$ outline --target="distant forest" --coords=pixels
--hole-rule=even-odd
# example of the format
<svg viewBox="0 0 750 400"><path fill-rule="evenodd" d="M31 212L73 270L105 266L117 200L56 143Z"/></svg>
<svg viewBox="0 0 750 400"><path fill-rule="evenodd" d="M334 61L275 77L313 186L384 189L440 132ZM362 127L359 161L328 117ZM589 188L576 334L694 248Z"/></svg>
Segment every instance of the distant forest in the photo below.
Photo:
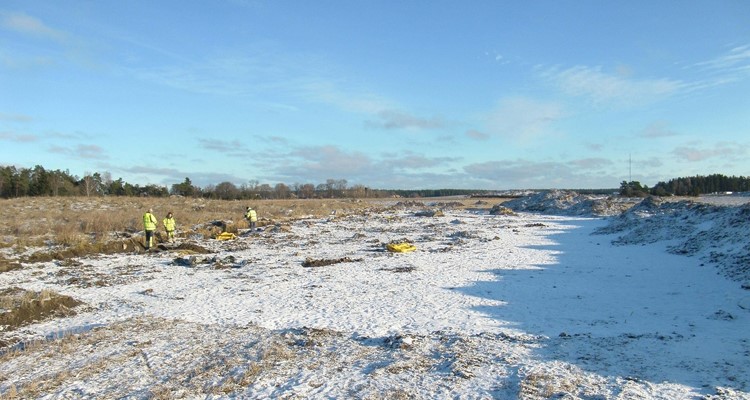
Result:
<svg viewBox="0 0 750 400"><path fill-rule="evenodd" d="M228 181L199 188L187 177L181 182L166 186L151 184L143 186L126 182L121 178L113 179L110 173L104 172L87 173L82 177L75 176L68 171L56 170L48 170L38 165L33 168L17 168L13 166L0 167L0 198L11 198L31 196L134 196L165 197L173 195L231 200L258 199L324 198L407 197L433 197L457 195L474 195L491 191L450 189L398 190L371 189L361 185L349 186L345 179L328 179L323 183L297 183L290 185L279 183L273 186L254 181L238 186Z"/></svg>
<svg viewBox="0 0 750 400"><path fill-rule="evenodd" d="M624 196L639 196L644 197L649 195L662 196L698 196L702 194L719 194L741 192L746 192L750 191L750 177L739 177L733 176L729 177L721 174L713 174L706 176L699 176L676 178L672 179L667 182L658 182L655 186L650 189L636 181L627 182L623 181L620 186L620 194Z"/></svg>
<svg viewBox="0 0 750 400"><path fill-rule="evenodd" d="M166 197L172 195L232 200L255 199L332 198L436 197L465 195L482 196L513 196L512 191L448 189L397 190L373 189L360 185L349 186L345 179L328 179L323 183L297 183L290 185L279 183L273 186L253 181L238 186L228 181L202 187L195 186L187 176L183 181L167 186L151 184L143 186L126 182L122 178L112 179L110 172L87 173L82 177L72 175L68 170L48 170L38 165L33 168L0 167L0 198L10 198L32 196L137 196ZM621 182L619 193L628 196L642 196L649 195L666 196L670 195L691 196L713 193L750 191L750 178L712 174L714 175L679 178L657 183L652 189L637 182ZM573 189L581 193L611 194L618 189Z"/></svg>
<svg viewBox="0 0 750 400"><path fill-rule="evenodd" d="M669 195L690 196L697 196L703 194L708 194L730 192L745 192L750 191L750 177L734 176L727 176L719 174L714 174L706 176L698 176L672 179L667 182L659 182L651 189L650 193L659 196Z"/></svg>

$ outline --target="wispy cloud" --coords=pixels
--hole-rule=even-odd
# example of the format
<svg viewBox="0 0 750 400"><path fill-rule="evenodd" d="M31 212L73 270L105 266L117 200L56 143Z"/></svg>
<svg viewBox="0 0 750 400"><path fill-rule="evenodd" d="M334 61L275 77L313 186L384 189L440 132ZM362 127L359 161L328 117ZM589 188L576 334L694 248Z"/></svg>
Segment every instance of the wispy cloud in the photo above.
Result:
<svg viewBox="0 0 750 400"><path fill-rule="evenodd" d="M465 136L466 136L471 139L479 141L485 141L489 139L490 135L486 133L476 130L472 129L465 132Z"/></svg>
<svg viewBox="0 0 750 400"><path fill-rule="evenodd" d="M8 141L13 142L24 143L35 142L39 140L39 138L37 135L29 134L20 134L8 132L0 132L0 141Z"/></svg>
<svg viewBox="0 0 750 400"><path fill-rule="evenodd" d="M78 132L72 134L55 131L51 131L39 134L33 133L18 133L10 131L0 132L0 141L5 141L21 143L40 142L46 142L51 143L63 141L68 145L72 141L88 140L91 139L91 135ZM20 120L25 123L27 119L31 121L31 117L24 117Z"/></svg>
<svg viewBox="0 0 750 400"><path fill-rule="evenodd" d="M199 138L198 141L201 147L207 150L218 152L225 156L234 157L246 157L251 154L249 146L238 140L225 141L225 140L210 138L211 139Z"/></svg>
<svg viewBox="0 0 750 400"><path fill-rule="evenodd" d="M57 65L61 62L70 62L90 68L99 66L91 56L90 42L69 32L55 28L47 24L40 19L20 12L0 12L0 32L4 31L13 33L16 40L11 40L7 49L0 50L0 65L14 69L25 69L44 68Z"/></svg>
<svg viewBox="0 0 750 400"><path fill-rule="evenodd" d="M724 54L714 59L694 64L696 66L722 70L738 68L746 68L750 62L750 45L743 45L741 46L734 47Z"/></svg>
<svg viewBox="0 0 750 400"><path fill-rule="evenodd" d="M563 69L556 67L540 70L540 75L568 95L584 97L590 99L593 103L603 105L615 105L634 106L648 104L654 101L671 96L686 88L687 84L678 80L662 78L658 79L636 79L623 75L605 73L601 67L577 66Z"/></svg>
<svg viewBox="0 0 750 400"><path fill-rule="evenodd" d="M330 179L345 179L351 183L359 183L378 187L403 188L405 180L411 180L419 185L427 185L430 181L423 181L419 176L432 173L432 169L444 167L453 161L453 158L439 157L429 157L409 151L376 155L345 149L335 145L309 146L295 146L289 143L290 149L286 152L264 152L257 154L256 161L263 166L265 178L288 183L320 183Z"/></svg>
<svg viewBox="0 0 750 400"><path fill-rule="evenodd" d="M578 159L570 161L570 164L576 167L586 169L599 169L613 165L611 159L601 158L584 158L582 159Z"/></svg>
<svg viewBox="0 0 750 400"><path fill-rule="evenodd" d="M315 80L316 72L324 68L317 66L321 63L313 56L301 54L288 54L277 51L273 46L260 42L247 44L243 48L228 52L214 52L204 53L199 57L179 53L172 50L153 45L153 41L132 35L120 35L115 37L123 46L133 48L133 53L139 56L128 59L116 67L120 73L141 81L194 93L264 98L273 107L279 109L297 109L292 105L275 102L279 94L292 94L300 95L307 90L306 85Z"/></svg>
<svg viewBox="0 0 750 400"><path fill-rule="evenodd" d="M101 147L96 145L78 145L74 150L74 154L78 157L86 159L105 159L109 157L105 154L105 150Z"/></svg>
<svg viewBox="0 0 750 400"><path fill-rule="evenodd" d="M698 69L702 72L707 72L711 75L702 78L693 85L695 89L702 89L732 84L750 78L750 45L743 45L732 48L721 55L713 59L693 64L689 67Z"/></svg>
<svg viewBox="0 0 750 400"><path fill-rule="evenodd" d="M357 151L349 152L344 151L336 146L329 145L325 146L319 146L303 147L295 149L291 154L300 161L295 173L320 178L327 175L331 178L342 175L349 175L356 176L361 174L370 170L372 166L372 161L370 157L363 153Z"/></svg>
<svg viewBox="0 0 750 400"><path fill-rule="evenodd" d="M394 110L384 110L376 114L379 119L364 121L367 127L387 130L408 129L425 130L445 128L446 123L438 117L426 118L418 117L402 111Z"/></svg>
<svg viewBox="0 0 750 400"><path fill-rule="evenodd" d="M529 187L533 186L535 182L542 182L555 175L570 175L570 168L566 163L552 162L534 162L526 160L499 160L470 164L464 167L465 172L477 177L498 182L525 182L525 186Z"/></svg>
<svg viewBox="0 0 750 400"><path fill-rule="evenodd" d="M49 27L40 20L23 13L9 12L0 12L0 26L11 31L22 34L55 41L61 43L68 41L68 36L65 32Z"/></svg>
<svg viewBox="0 0 750 400"><path fill-rule="evenodd" d="M138 80L189 92L203 94L211 94L239 96L246 92L247 82L237 81L233 80L228 77L218 77L221 75L189 68L182 66L159 66L155 67L127 68L122 70Z"/></svg>
<svg viewBox="0 0 750 400"><path fill-rule="evenodd" d="M438 124L442 122L436 119L412 117L405 118L408 114L399 115L391 101L367 88L367 84L356 79L347 79L346 73L341 73L338 66L323 57L306 52L291 53L278 49L275 44L261 41L246 44L242 49L205 54L198 58L189 59L183 55L157 47L144 40L134 37L127 36L118 38L124 45L136 47L139 53L152 54L154 57L141 57L116 68L121 74L130 76L137 80L193 93L250 98L275 111L298 111L308 103L328 105L345 112L357 113L376 117L370 119L369 124L391 130L406 125L413 127Z"/></svg>
<svg viewBox="0 0 750 400"><path fill-rule="evenodd" d="M48 149L52 153L63 154L75 159L102 160L109 158L105 151L102 147L95 145L78 145L74 147L55 146L48 147Z"/></svg>
<svg viewBox="0 0 750 400"><path fill-rule="evenodd" d="M604 150L604 145L600 143L586 143L584 146L589 150L597 152L602 150L603 148Z"/></svg>
<svg viewBox="0 0 750 400"><path fill-rule="evenodd" d="M317 78L304 83L301 87L301 94L306 98L314 101L331 105L344 111L375 115L385 110L393 108L390 102L382 97L370 92L363 90L349 89L345 90L340 88L333 80L322 78Z"/></svg>
<svg viewBox="0 0 750 400"><path fill-rule="evenodd" d="M501 136L522 143L528 143L537 138L556 134L553 124L565 116L562 106L556 103L546 102L520 97L503 99L488 117L486 131L491 134Z"/></svg>
<svg viewBox="0 0 750 400"><path fill-rule="evenodd" d="M430 157L410 152L390 157L389 157L377 163L377 168L384 171L396 172L399 171L407 171L412 172L420 170L431 169L441 166L445 166L448 164L458 160L458 158L452 157Z"/></svg>
<svg viewBox="0 0 750 400"><path fill-rule="evenodd" d="M708 147L701 147L697 145L688 145L675 148L671 153L679 159L691 162L698 162L716 158L723 158L732 159L743 158L748 154L747 147L738 143L720 142Z"/></svg>
<svg viewBox="0 0 750 400"><path fill-rule="evenodd" d="M555 187L566 188L611 187L617 178L600 170L608 164L604 159L593 159L569 161L535 161L518 159L493 161L471 164L464 167L465 173L475 179L480 179L486 181L486 185L491 185L498 188L514 189L535 188L550 188ZM592 169L592 165L597 168Z"/></svg>
<svg viewBox="0 0 750 400"><path fill-rule="evenodd" d="M33 118L31 116L20 114L12 114L4 113L0 112L0 121L15 122L19 122L24 123L33 121Z"/></svg>
<svg viewBox="0 0 750 400"><path fill-rule="evenodd" d="M183 182L187 176L195 186L204 187L210 185L215 185L222 182L230 182L236 184L240 184L246 180L228 173L217 172L191 171L172 168L168 168L137 166L127 167L107 166L111 171L130 174L141 176L144 179L156 179L156 181L169 187L170 185Z"/></svg>
<svg viewBox="0 0 750 400"><path fill-rule="evenodd" d="M134 65L117 67L121 74L131 76L137 80L193 93L249 98L275 111L298 111L307 103L323 104L334 107L342 111L375 116L374 125L395 126L401 123L386 111L394 109L393 103L353 82L341 83L342 78L330 71L337 69L318 58L307 54L282 54L264 45L258 45L247 51L255 56L215 54L196 60L182 60L180 55L167 55L160 51L156 62L152 61L149 65Z"/></svg>
<svg viewBox="0 0 750 400"><path fill-rule="evenodd" d="M677 133L668 127L667 123L663 122L654 122L645 128L636 135L643 138L650 139L677 136Z"/></svg>

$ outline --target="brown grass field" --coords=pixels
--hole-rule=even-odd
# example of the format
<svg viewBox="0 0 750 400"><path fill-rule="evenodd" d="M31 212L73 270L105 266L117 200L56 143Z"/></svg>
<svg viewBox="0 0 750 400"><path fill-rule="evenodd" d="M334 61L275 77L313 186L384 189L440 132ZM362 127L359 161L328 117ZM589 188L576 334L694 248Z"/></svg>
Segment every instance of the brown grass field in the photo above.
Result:
<svg viewBox="0 0 750 400"><path fill-rule="evenodd" d="M350 213L358 213L385 207L398 201L451 202L456 206L470 207L481 203L487 208L491 207L490 203L500 203L502 199L486 202L465 198L457 199L374 199L370 200L352 199L317 199L234 201L175 197L161 198L107 197L36 197L0 200L0 217L5 222L0 229L0 247L13 249L12 253L21 254L28 248L82 248L83 252L107 252L102 246L122 238L139 237L143 234L142 215L148 208L152 208L159 222L158 232L163 231L161 221L169 211L173 212L177 225L177 237L194 235L215 236L218 222L223 222L230 233L249 227L243 216L247 206L252 206L258 213L260 227L277 224L300 218L325 216L336 210L338 216Z"/></svg>

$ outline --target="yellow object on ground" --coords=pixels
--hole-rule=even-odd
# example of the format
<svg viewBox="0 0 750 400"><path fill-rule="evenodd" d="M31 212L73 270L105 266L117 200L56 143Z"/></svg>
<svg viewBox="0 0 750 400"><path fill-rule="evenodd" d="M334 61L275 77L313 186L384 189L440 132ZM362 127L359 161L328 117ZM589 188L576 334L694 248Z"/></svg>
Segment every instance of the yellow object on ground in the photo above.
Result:
<svg viewBox="0 0 750 400"><path fill-rule="evenodd" d="M230 240L235 239L238 237L233 233L228 232L224 232L216 236L216 239L219 240Z"/></svg>
<svg viewBox="0 0 750 400"><path fill-rule="evenodd" d="M402 243L391 243L386 245L387 250L391 252L397 252L402 253L415 251L416 250L416 246L406 242Z"/></svg>

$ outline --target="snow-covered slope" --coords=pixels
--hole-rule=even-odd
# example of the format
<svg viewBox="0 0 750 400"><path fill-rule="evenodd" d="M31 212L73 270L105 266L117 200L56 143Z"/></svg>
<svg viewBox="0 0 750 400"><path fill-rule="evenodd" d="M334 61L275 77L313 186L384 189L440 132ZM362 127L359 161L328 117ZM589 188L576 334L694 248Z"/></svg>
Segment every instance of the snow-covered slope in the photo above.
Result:
<svg viewBox="0 0 750 400"><path fill-rule="evenodd" d="M598 230L597 233L617 234L618 238L612 242L616 245L637 245L662 242L668 243L667 250L672 253L695 257L701 260L701 265L710 268L717 268L722 275L738 281L744 286L750 289L750 203L738 205L716 205L703 202L690 201L670 202L654 198L648 198L613 220L607 227Z"/></svg>

